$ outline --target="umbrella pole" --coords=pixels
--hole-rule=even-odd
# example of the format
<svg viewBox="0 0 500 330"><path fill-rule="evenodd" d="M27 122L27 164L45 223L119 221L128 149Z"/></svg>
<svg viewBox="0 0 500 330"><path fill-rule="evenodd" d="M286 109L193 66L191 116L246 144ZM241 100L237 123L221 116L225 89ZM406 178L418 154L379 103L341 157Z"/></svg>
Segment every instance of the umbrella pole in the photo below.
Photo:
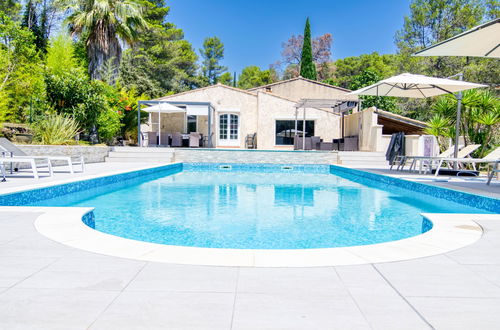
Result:
<svg viewBox="0 0 500 330"><path fill-rule="evenodd" d="M295 148L299 149L299 148L297 140L298 134L297 135L298 125L298 108L296 108L295 111L295 123L294 130L295 128L294 137L294 150ZM286 137L286 132L285 135Z"/></svg>
<svg viewBox="0 0 500 330"><path fill-rule="evenodd" d="M303 129L302 133L303 141L302 139L303 145L303 150L305 150L305 141L306 135L305 137L306 121L306 108L303 108L304 111L303 116Z"/></svg>
<svg viewBox="0 0 500 330"><path fill-rule="evenodd" d="M161 115L159 110L158 115L158 146L162 145L161 144L161 136L160 132L161 128Z"/></svg>
<svg viewBox="0 0 500 330"><path fill-rule="evenodd" d="M454 158L458 158L459 145L460 129L461 113L462 97L462 93L463 92L459 91L456 96L457 100L457 108L456 125L454 152ZM459 73L458 76L460 81L464 80L463 79L463 73ZM458 168L458 162L454 162L454 169L457 170Z"/></svg>

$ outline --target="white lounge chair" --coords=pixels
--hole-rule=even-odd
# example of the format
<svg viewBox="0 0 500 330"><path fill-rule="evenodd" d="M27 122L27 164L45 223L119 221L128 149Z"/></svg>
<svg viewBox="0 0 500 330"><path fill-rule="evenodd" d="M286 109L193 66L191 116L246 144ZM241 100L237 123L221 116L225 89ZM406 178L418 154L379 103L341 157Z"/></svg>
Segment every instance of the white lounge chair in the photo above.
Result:
<svg viewBox="0 0 500 330"><path fill-rule="evenodd" d="M3 174L5 175L5 164L10 162L11 166L11 170L12 168L12 164L17 163L25 163L29 164L32 172L35 179L39 179L38 169L36 161L36 159L34 158L22 157L24 158L2 156L1 158L0 156L0 162L2 169ZM49 177L53 174L51 162L46 158L38 158L47 162L43 165L46 165L48 168Z"/></svg>
<svg viewBox="0 0 500 330"><path fill-rule="evenodd" d="M409 170L411 171L415 168L417 161L420 161L420 164L422 167L423 161L427 160L430 163L434 161L438 160L442 158L451 157L454 152L454 144L437 156L400 156L392 163L390 168L391 170L394 165L398 163L397 170L403 170L406 165L408 161L411 161ZM463 147L459 146L459 149Z"/></svg>
<svg viewBox="0 0 500 330"><path fill-rule="evenodd" d="M498 173L500 173L500 160L492 164L492 168L488 176L487 185L491 185L490 184L492 180L494 175Z"/></svg>
<svg viewBox="0 0 500 330"><path fill-rule="evenodd" d="M497 148L484 157L479 159L477 158L444 158L440 160L438 165L436 169L435 176L437 176L444 162L448 163L457 162L461 164L472 164L475 169L475 164L482 164L480 163L489 164L494 164L500 161L500 147Z"/></svg>
<svg viewBox="0 0 500 330"><path fill-rule="evenodd" d="M80 171L83 172L85 171L85 166L84 159L82 155L72 157L70 156L53 156L49 155L45 156L30 156L25 153L20 149L5 138L0 138L0 150L5 152L10 153L11 158L15 160L19 160L17 163L28 163L28 161L20 161L23 159L29 160L32 159L45 161L50 164L50 173L52 173L52 161L61 161L66 163L68 167L71 174L75 173L74 168L75 165L80 165ZM10 161L11 165L15 163L15 161Z"/></svg>

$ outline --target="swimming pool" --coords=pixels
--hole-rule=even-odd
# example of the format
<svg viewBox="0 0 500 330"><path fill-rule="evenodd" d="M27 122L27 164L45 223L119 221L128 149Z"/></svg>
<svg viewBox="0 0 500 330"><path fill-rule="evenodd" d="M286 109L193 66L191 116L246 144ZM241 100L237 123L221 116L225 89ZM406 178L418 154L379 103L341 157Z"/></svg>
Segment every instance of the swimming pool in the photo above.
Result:
<svg viewBox="0 0 500 330"><path fill-rule="evenodd" d="M94 218L90 225L98 231L130 239L169 245L216 248L247 249L307 249L341 247L373 244L398 240L418 235L430 229L432 225L420 213L487 213L484 209L476 208L339 170L327 165L298 166L256 165L184 164L166 173L159 171L125 180L117 180L113 184L66 194L58 197L38 201L32 205L53 206L83 206L94 207Z"/></svg>

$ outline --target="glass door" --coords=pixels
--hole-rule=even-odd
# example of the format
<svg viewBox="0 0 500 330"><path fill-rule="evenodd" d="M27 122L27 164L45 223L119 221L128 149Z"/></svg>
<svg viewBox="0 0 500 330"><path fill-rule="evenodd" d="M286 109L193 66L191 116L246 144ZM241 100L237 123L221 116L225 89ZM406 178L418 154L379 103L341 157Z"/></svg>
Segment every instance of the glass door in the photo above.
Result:
<svg viewBox="0 0 500 330"><path fill-rule="evenodd" d="M235 114L219 114L219 146L240 146L239 139L239 116Z"/></svg>

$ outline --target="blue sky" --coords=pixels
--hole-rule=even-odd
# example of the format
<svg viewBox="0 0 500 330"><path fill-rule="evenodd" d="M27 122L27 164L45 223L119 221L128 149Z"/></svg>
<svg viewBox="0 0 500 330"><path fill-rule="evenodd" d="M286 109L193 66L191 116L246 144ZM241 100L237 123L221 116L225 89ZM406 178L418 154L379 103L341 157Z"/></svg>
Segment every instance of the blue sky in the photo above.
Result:
<svg viewBox="0 0 500 330"><path fill-rule="evenodd" d="M228 1L220 0L166 0L171 9L167 20L175 24L185 32L185 38L192 43L199 55L198 49L202 47L203 39L209 36L218 36L225 45L225 57L222 63L232 71L241 72L242 68L255 64L263 69L280 59L281 45L293 34L302 34L306 17L310 17L313 37L330 32L333 36L332 59L354 56L375 51L383 53L395 53L394 36L395 32L402 27L404 16L409 14L409 0L386 0L380 1L358 0L342 1L314 0L308 1L290 0L286 1L260 0L247 1L243 0Z"/></svg>

